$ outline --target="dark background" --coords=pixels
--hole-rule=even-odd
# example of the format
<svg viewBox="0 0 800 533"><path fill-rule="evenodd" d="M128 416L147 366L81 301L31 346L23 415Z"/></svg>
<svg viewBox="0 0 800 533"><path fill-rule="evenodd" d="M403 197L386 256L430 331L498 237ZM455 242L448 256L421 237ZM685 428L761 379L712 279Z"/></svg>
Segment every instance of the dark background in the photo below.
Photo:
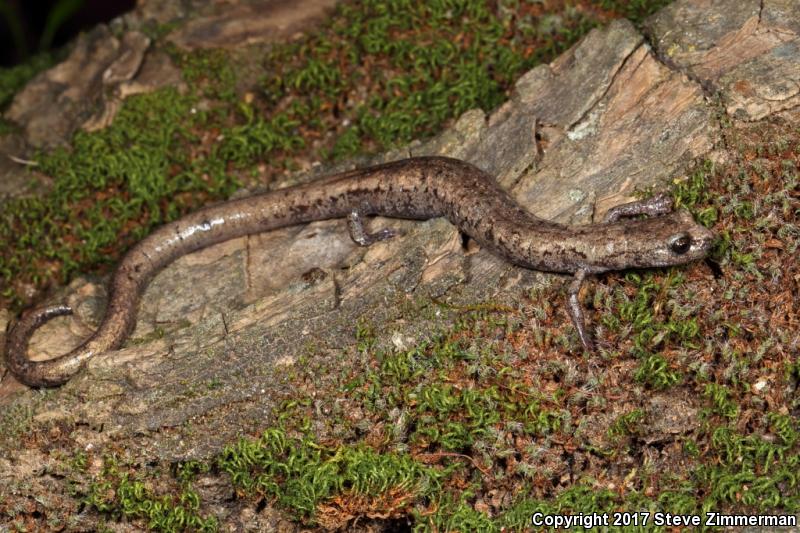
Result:
<svg viewBox="0 0 800 533"><path fill-rule="evenodd" d="M0 0L0 67L9 67L23 62L34 54L58 48L83 30L89 29L98 23L108 21L134 8L136 0Z"/></svg>

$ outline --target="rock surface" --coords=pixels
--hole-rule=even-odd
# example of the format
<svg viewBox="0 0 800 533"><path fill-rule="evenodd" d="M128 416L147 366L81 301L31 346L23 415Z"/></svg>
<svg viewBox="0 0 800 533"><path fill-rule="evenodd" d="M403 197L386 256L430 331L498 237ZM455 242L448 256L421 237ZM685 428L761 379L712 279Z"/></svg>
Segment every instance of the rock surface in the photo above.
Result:
<svg viewBox="0 0 800 533"><path fill-rule="evenodd" d="M720 94L729 115L737 119L752 121L761 119L771 114L800 106L800 6L793 0L725 2L696 0L671 4L653 17L649 24L649 31L660 56L702 84Z"/></svg>
<svg viewBox="0 0 800 533"><path fill-rule="evenodd" d="M77 449L102 448L112 443L146 460L169 461L207 456L240 435L264 427L289 372L302 372L312 344L314 357L332 359L354 344L353 324L364 315L380 326L382 338L421 340L429 326L427 319L403 316L404 302L430 296L461 303L491 299L514 302L525 289L554 277L515 268L485 251L466 254L457 231L447 221L406 222L378 219L373 224L398 228L404 235L363 250L350 243L343 221L328 221L230 241L177 260L157 276L145 292L136 329L126 347L91 359L85 371L61 388L44 393L26 389L7 376L0 385L5 428L23 416L26 432L63 420L77 425L71 436ZM435 138L383 156L382 161L426 153L465 158L493 174L534 212L560 222L585 223L599 218L608 208L631 199L634 191L681 177L688 162L711 151L718 133L718 117L710 91L719 93L729 118L753 121L800 106L800 20L792 0L760 2L679 0L649 20L648 40L625 20L594 31L554 63L533 69L519 80L512 98L488 116L477 110L464 114L453 127ZM67 60L38 77L17 97L7 116L22 125L28 146L57 145L78 127L101 127L113 118L113 104L103 103L103 87L141 84L152 58L142 34L126 33L120 38L101 28L81 38ZM31 353L58 355L95 328L103 308L103 285L78 279L65 292L77 315L48 323L33 339ZM205 15L170 37L187 48L216 34L213 46L230 46L270 30L267 15L244 26L234 23L237 11ZM35 446L19 455L13 438L0 438L0 485L44 495L58 480L46 474L25 482L29 473L48 466L48 455ZM180 77L147 75L158 83L177 84ZM312 2L324 11L331 2Z"/></svg>

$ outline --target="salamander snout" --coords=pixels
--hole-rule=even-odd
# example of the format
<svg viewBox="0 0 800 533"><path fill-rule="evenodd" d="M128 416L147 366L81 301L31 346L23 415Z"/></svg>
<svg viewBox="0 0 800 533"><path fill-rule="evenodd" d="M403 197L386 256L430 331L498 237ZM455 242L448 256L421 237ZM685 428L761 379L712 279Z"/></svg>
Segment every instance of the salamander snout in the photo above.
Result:
<svg viewBox="0 0 800 533"><path fill-rule="evenodd" d="M681 209L668 214L644 219L623 222L623 228L626 253L620 254L615 253L603 258L603 265L612 269L621 269L633 267L661 267L685 264L704 258L709 252L715 240L715 235L712 231L697 223L688 210Z"/></svg>

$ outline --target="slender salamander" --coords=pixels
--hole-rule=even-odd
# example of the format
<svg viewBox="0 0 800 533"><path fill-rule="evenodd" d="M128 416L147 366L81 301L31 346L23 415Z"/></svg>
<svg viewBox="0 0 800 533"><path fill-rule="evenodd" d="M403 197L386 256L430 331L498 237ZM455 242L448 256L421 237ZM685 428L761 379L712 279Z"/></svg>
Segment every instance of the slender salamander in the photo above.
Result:
<svg viewBox="0 0 800 533"><path fill-rule="evenodd" d="M713 233L695 222L687 210L673 211L671 199L665 196L618 206L610 210L603 223L570 227L537 218L522 207L485 172L466 162L444 157L417 157L337 174L314 182L209 206L161 227L133 247L121 261L114 274L105 315L97 331L72 351L48 361L31 361L27 355L28 342L35 329L53 317L72 313L65 304L26 311L7 334L5 352L8 369L21 381L33 387L56 386L67 382L91 356L120 347L135 325L139 298L150 280L161 268L187 253L237 237L318 220L347 217L351 238L363 246L395 235L390 229L367 234L361 220L366 214L411 219L426 219L443 216L478 243L513 263L531 269L575 274L569 288L568 309L585 350L593 350L591 338L585 326L578 293L585 276L612 270L684 264L705 257L712 243ZM645 213L649 218L625 219Z"/></svg>

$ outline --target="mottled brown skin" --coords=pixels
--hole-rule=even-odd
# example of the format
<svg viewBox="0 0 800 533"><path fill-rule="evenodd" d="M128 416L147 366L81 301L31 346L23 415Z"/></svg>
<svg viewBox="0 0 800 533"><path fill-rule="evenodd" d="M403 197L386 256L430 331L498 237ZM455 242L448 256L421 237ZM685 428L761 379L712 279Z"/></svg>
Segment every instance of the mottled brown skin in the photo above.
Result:
<svg viewBox="0 0 800 533"><path fill-rule="evenodd" d="M135 325L139 298L152 277L163 267L186 253L237 237L323 219L349 217L353 238L363 245L392 235L389 231L374 235L364 234L359 215L376 215L409 219L444 217L480 244L517 265L538 270L577 274L570 291L570 311L586 349L592 349L576 294L586 274L640 267L659 267L686 263L706 256L714 234L694 222L686 210L669 213L662 196L650 202L634 202L613 210L605 223L571 228L535 217L515 202L489 175L467 162L441 157L418 157L330 176L319 181L207 207L161 227L132 248L122 260L113 276L107 310L99 329L76 349L48 361L31 361L26 354L30 336L37 327L52 317L72 313L68 306L42 308L25 313L7 334L6 355L8 369L22 382L36 387L61 385L73 376L91 356L120 347ZM624 221L618 218L643 213L662 215L650 218Z"/></svg>

